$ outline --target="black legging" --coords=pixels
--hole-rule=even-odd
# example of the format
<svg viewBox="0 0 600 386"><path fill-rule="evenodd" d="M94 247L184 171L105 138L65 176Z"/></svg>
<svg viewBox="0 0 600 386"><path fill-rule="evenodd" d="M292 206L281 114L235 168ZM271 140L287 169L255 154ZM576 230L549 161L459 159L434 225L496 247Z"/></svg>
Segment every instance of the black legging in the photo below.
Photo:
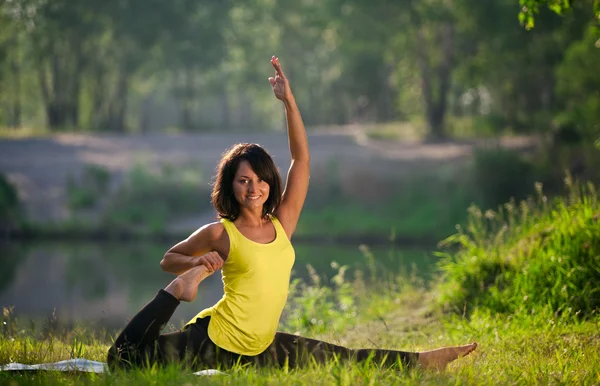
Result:
<svg viewBox="0 0 600 386"><path fill-rule="evenodd" d="M311 363L321 364L333 359L361 361L370 360L374 363L388 367L401 367L414 365L418 358L418 353L414 353L379 349L351 349L317 340L280 332L277 332L273 343L263 352L255 356L249 356L232 353L219 347L210 340L207 330L210 317L203 318L179 331L161 335L160 332L169 320L180 302L169 293L161 289L152 301L142 308L140 312L132 318L108 351L108 363L111 368L119 367L124 368L139 367L155 364L179 363L196 370L212 368L219 369L228 369L237 363L284 367L286 363L290 368L305 366Z"/></svg>

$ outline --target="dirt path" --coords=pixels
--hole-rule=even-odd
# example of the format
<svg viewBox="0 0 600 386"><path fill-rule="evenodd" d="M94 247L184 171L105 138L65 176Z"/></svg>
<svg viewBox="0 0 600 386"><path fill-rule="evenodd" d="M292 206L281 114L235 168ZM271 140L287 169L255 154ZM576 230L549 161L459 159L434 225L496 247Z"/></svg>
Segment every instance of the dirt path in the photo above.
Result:
<svg viewBox="0 0 600 386"><path fill-rule="evenodd" d="M196 164L207 174L212 175L216 163L223 151L234 143L243 142L256 142L267 148L285 175L289 164L289 156L285 132L272 133L147 134L130 136L62 134L50 137L0 140L0 172L16 185L29 219L40 222L59 221L68 218L65 187L68 179L80 176L87 163L107 168L116 178L131 169L136 163L150 166L168 163L174 166ZM391 169L397 174L420 167L454 164L468 160L474 146L486 144L482 141L432 144L370 140L356 126L342 129L314 132L309 133L312 161L312 183L317 183L327 176L332 162L336 164L335 172L339 174L343 180L356 175L389 175ZM517 149L527 149L536 143L530 138L517 137L498 140L502 145ZM212 214L207 213L175 223L172 227L189 227L190 223L202 221Z"/></svg>

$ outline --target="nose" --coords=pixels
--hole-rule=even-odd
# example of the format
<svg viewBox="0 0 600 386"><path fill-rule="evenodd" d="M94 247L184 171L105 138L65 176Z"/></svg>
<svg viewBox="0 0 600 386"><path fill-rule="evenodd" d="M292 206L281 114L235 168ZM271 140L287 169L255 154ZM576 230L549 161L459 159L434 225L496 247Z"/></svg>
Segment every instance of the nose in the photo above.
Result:
<svg viewBox="0 0 600 386"><path fill-rule="evenodd" d="M251 180L248 184L248 191L252 193L255 191L255 183L252 181Z"/></svg>

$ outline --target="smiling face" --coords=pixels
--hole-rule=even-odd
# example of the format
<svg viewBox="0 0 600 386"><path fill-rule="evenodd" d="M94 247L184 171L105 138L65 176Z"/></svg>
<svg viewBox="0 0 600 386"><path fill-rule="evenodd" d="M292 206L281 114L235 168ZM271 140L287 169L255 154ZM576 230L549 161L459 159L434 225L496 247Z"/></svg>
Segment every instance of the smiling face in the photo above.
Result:
<svg viewBox="0 0 600 386"><path fill-rule="evenodd" d="M234 221L239 215L241 210L250 209L255 212L259 207L262 211L262 217L275 213L281 201L282 193L282 182L279 171L270 155L259 144L241 143L233 146L224 153L219 163L211 196L213 205L217 212L219 217Z"/></svg>
<svg viewBox="0 0 600 386"><path fill-rule="evenodd" d="M269 184L260 178L254 171L248 161L242 160L239 165L233 180L233 192L236 200L241 207L247 208L253 210L262 210L263 206L269 197L270 189Z"/></svg>

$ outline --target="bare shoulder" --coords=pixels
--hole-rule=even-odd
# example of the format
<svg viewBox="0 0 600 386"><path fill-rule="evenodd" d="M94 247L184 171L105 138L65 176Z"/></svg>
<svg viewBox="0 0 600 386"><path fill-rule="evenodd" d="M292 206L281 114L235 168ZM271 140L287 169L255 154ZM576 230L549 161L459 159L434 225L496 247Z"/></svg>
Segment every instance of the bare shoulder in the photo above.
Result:
<svg viewBox="0 0 600 386"><path fill-rule="evenodd" d="M205 225L200 228L193 233L190 237L200 236L202 238L213 241L216 241L223 237L224 234L226 234L225 228L221 222L214 222Z"/></svg>
<svg viewBox="0 0 600 386"><path fill-rule="evenodd" d="M229 237L222 222L214 222L205 225L199 229L190 236L190 239L198 239L210 245L210 249L218 252L224 260L228 256L230 243L229 242Z"/></svg>
<svg viewBox="0 0 600 386"><path fill-rule="evenodd" d="M213 250L221 250L220 246L224 245L222 240L226 234L224 227L221 223L216 222L204 225L195 231L189 236L172 247L168 252L174 252L189 256L197 256L205 254Z"/></svg>

